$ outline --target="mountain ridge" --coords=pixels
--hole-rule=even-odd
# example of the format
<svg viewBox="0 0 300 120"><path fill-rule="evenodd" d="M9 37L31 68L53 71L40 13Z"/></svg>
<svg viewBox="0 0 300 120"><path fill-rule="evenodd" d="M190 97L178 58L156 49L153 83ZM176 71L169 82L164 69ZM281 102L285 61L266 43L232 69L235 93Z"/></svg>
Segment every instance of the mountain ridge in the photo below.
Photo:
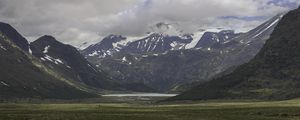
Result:
<svg viewBox="0 0 300 120"><path fill-rule="evenodd" d="M300 31L300 18L299 14L300 12L300 8L288 12L282 19L281 19L264 46L258 54L249 62L240 66L232 73L200 85L189 90L178 96L167 99L170 100L195 100L218 99L268 99L277 100L290 99L300 97L299 83L299 68L300 64L299 53L300 49L299 48L300 44L299 40L300 36L299 29Z"/></svg>
<svg viewBox="0 0 300 120"><path fill-rule="evenodd" d="M0 62L1 70L0 68L1 73L0 82L1 80L0 89L0 99L7 99L30 98L41 98L64 99L85 98L94 97L98 95L89 93L80 89L78 89L61 79L57 78L59 76L55 76L53 72L49 71L47 67L43 66L37 59L32 56L26 51L25 51L17 45L16 45L14 41L7 37L0 31L1 36L0 37L0 47L1 45L0 54Z"/></svg>
<svg viewBox="0 0 300 120"><path fill-rule="evenodd" d="M193 83L197 81L205 81L211 78L215 75L221 73L226 70L247 62L256 55L261 48L273 29L281 15L277 15L256 28L246 33L236 35L232 31L208 32L203 39L198 41L198 48L194 49L183 49L175 50L165 49L168 51L161 51L157 53L139 51L135 53L135 49L132 51L118 52L113 55L99 58L96 56L85 56L88 60L101 68L112 76L121 81L132 82L141 82L159 90L165 92L174 88L178 88L182 84L186 84ZM133 42L134 47L132 48L137 48L139 42L140 42L140 46L145 45L141 42L147 43L147 41L139 41ZM151 44L150 39L146 45L148 49ZM155 44L157 39L153 39ZM169 44L171 44L173 40L170 40ZM141 49L146 51L147 49Z"/></svg>

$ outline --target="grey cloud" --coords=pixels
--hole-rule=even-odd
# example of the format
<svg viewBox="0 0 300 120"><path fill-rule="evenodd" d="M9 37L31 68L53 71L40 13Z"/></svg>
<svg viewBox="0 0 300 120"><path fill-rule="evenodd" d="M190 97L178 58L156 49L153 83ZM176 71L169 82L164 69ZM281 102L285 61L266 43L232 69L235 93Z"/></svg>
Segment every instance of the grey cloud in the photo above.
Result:
<svg viewBox="0 0 300 120"><path fill-rule="evenodd" d="M242 28L251 28L263 21L258 21L228 20L216 19L221 16L266 16L270 17L275 14L290 9L266 3L271 0L182 0L0 0L0 21L10 23L29 39L33 40L43 35L48 34L55 36L60 40L67 43L77 44L86 41L91 41L96 40L100 37L110 34L117 34L133 36L140 36L151 30L150 27L159 22L176 23L177 27L188 32L193 32L201 27L214 26L227 26L234 29L241 27ZM290 1L297 1L295 0L287 0Z"/></svg>
<svg viewBox="0 0 300 120"><path fill-rule="evenodd" d="M81 40L73 36L82 36L82 34L90 34L91 39L96 39L95 37L101 31L101 27L98 23L86 21L99 16L104 16L112 14L117 14L118 12L132 7L137 0L122 0L124 1L116 0L21 0L0 0L1 5L0 12L0 21L10 23L26 36L30 38L36 38L40 36L45 34L49 34L53 35L57 37L61 40L65 42ZM69 37L67 37L66 33L70 33Z"/></svg>
<svg viewBox="0 0 300 120"><path fill-rule="evenodd" d="M146 32L149 26L161 21L166 22L182 24L180 28L188 32L194 31L195 30L202 26L206 26L213 25L212 21L216 21L215 19L221 16L268 16L265 18L271 17L276 14L280 12L288 10L288 8L273 5L267 3L271 0L238 0L240 1L232 0L174 0L146 0L151 4L143 5L139 5L143 8L138 7L131 10L118 16L120 19L110 26L104 30L104 33L111 32L115 32L121 34L136 35L140 35ZM242 22L241 26L246 23L250 22L245 20L243 24ZM235 22L238 20L226 21L228 22ZM258 21L251 21L253 23ZM224 22L223 26L227 24ZM243 21L238 21L240 23ZM235 23L228 23L233 24Z"/></svg>

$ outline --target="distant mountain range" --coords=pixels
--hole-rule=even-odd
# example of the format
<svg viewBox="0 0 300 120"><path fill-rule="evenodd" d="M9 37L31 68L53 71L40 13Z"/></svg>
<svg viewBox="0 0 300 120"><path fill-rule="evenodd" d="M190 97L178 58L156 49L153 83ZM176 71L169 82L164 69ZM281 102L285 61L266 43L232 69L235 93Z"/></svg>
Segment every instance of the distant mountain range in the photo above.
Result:
<svg viewBox="0 0 300 120"><path fill-rule="evenodd" d="M119 35L110 35L106 37L98 43L91 45L85 49L80 51L74 47L60 42L50 35L45 35L30 43L11 26L5 23L0 23L0 99L37 98L66 99L71 99L97 97L104 93L119 92L177 92L187 91L180 95L169 99L170 100L192 100L215 99L242 98L284 99L298 97L298 54L299 22L299 9L291 12L283 17L284 14L278 14L264 23L250 31L245 33L237 33L233 30L215 29L200 30L196 33L184 34L178 30L172 30L172 25L165 23L159 23L152 29L158 29L162 32L155 32L149 33L142 37L127 37Z"/></svg>
<svg viewBox="0 0 300 120"><path fill-rule="evenodd" d="M300 8L299 8L286 14L280 21L271 36L258 54L252 60L247 63L240 66L230 74L220 77L208 82L199 85L185 92L178 96L168 99L171 100L195 100L218 99L277 99L277 100L297 98L300 97L300 75L299 77L300 66Z"/></svg>
<svg viewBox="0 0 300 120"><path fill-rule="evenodd" d="M213 30L217 32L211 32L203 30L196 34L186 34L182 36L171 36L164 34L152 33L145 37L137 40L129 39L122 36L111 35L105 38L100 42L85 49L82 52L88 60L108 73L115 79L131 83L132 82L139 82L163 92L170 91L182 91L180 86L198 81L206 81L218 74L220 74L229 68L233 68L246 62L253 58L258 52L270 35L277 23L281 19L282 14L276 16L254 29L246 33L236 33L231 30Z"/></svg>
<svg viewBox="0 0 300 120"><path fill-rule="evenodd" d="M45 98L68 99L92 97L96 97L103 93L111 91L132 91L153 92L154 90L142 84L134 83L121 83L113 79L94 65L88 62L75 47L58 42L53 36L44 36L29 44L27 40L23 37L11 26L5 23L0 23L0 68L1 75L0 78L0 99L29 98Z"/></svg>
<svg viewBox="0 0 300 120"><path fill-rule="evenodd" d="M186 34L179 36L170 35L162 33L150 33L146 35L148 36L138 38L134 38L126 37L119 35L110 35L106 37L100 42L92 45L83 50L82 49L82 54L88 57L93 57L104 58L108 56L112 56L116 53L121 53L144 54L160 54L174 50L195 49L211 46L212 44L228 42L227 40L229 40L241 34L230 30L212 29L210 30L202 30L197 33L193 34ZM218 32L207 32L209 31L220 31Z"/></svg>

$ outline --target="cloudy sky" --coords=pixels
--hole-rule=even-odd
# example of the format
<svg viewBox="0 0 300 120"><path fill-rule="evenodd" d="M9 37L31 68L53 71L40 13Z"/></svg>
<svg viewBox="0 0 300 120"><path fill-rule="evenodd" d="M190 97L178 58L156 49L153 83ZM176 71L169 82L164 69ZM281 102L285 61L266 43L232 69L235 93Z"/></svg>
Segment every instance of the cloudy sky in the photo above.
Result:
<svg viewBox="0 0 300 120"><path fill-rule="evenodd" d="M111 34L118 34L126 36L141 36L148 32L152 32L152 26L159 22L163 22L173 24L179 29L187 33L192 33L202 28L219 27L230 29L235 29L241 31L246 31L258 25L264 21L277 14L295 8L300 4L300 0L0 0L0 21L8 23L13 26L30 41L34 40L43 35L52 35L62 42L76 45L88 41L98 41L104 36Z"/></svg>

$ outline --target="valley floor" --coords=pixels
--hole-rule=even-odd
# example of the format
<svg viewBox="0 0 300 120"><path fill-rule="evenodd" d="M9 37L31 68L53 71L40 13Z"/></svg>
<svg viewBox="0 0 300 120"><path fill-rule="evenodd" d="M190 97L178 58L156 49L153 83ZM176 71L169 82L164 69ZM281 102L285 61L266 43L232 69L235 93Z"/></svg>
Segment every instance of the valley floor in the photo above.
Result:
<svg viewBox="0 0 300 120"><path fill-rule="evenodd" d="M185 103L173 103L160 105L154 104L135 104L121 103L77 104L3 104L5 103L0 104L0 120L300 120L300 99L295 100L266 102L256 101L215 101L195 102L187 104Z"/></svg>

